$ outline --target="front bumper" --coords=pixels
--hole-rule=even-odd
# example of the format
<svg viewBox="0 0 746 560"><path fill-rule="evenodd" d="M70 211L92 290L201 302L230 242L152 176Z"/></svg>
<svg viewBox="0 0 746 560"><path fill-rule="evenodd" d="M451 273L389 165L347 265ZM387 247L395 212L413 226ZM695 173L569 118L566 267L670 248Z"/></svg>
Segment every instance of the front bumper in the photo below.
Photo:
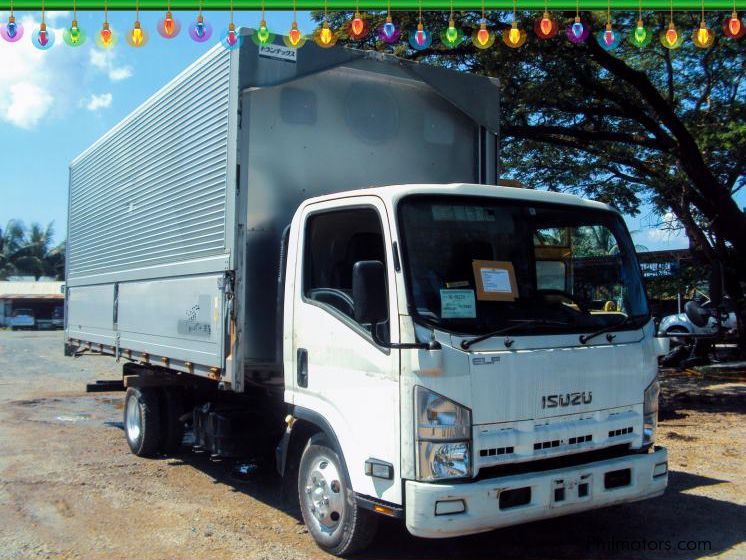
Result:
<svg viewBox="0 0 746 560"><path fill-rule="evenodd" d="M405 485L406 503L406 525L412 535L428 538L445 538L487 531L502 527L599 508L621 503L637 501L662 495L667 485L667 449L657 447L652 453L632 455L539 473L529 473L460 484L436 484L407 481ZM459 501L463 502L463 513L449 513L462 509Z"/></svg>

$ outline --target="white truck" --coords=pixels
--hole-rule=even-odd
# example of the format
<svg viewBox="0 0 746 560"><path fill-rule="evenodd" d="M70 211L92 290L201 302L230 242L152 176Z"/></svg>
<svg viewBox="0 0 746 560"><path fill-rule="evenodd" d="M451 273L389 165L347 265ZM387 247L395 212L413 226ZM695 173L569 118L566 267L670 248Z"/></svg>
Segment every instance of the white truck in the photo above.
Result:
<svg viewBox="0 0 746 560"><path fill-rule="evenodd" d="M431 538L451 537L658 496L667 486L667 452L654 445L658 407L657 358L666 348L656 339L634 249L621 216L612 207L567 195L501 186L497 178L498 87L494 80L345 48L321 49L310 43L299 52L279 45L258 48L248 37L238 51L211 50L71 163L65 325L66 353L102 352L126 361L123 372L125 435L133 454L151 457L178 451L186 429L192 431L197 448L220 458L270 456L281 474L297 486L300 508L311 535L323 549L341 556L361 549L373 538L379 515L401 518L412 535Z"/></svg>

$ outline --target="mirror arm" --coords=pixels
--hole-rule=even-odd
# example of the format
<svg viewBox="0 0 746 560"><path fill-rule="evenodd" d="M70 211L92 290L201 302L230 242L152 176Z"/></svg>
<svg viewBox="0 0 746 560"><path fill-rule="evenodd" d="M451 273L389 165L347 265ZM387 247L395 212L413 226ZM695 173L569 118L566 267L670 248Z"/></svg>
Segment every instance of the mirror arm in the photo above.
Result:
<svg viewBox="0 0 746 560"><path fill-rule="evenodd" d="M378 336L376 328L377 324L372 322L371 327L371 333L374 342L378 345L388 349L407 349L430 350L440 350L442 347L440 343L434 339L427 343L393 343L381 340Z"/></svg>

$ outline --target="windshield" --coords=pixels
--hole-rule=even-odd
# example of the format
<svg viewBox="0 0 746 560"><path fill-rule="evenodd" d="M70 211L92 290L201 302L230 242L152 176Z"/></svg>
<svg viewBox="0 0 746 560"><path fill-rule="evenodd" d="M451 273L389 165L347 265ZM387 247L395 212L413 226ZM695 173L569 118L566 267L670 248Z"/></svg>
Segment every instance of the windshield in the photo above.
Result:
<svg viewBox="0 0 746 560"><path fill-rule="evenodd" d="M580 207L481 197L415 195L403 199L399 205L399 220L411 315L419 322L455 333L477 335L509 327L511 333L580 332L613 326L629 317L640 320L648 317L648 307L633 246L622 220L616 213Z"/></svg>

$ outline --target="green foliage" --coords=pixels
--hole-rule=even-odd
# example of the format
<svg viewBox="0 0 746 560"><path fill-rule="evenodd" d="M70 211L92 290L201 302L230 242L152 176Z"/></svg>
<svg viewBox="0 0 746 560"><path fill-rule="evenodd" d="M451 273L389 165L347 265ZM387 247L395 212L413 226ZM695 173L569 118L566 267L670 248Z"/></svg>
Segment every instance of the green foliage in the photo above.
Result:
<svg viewBox="0 0 746 560"><path fill-rule="evenodd" d="M17 275L32 275L37 279L42 276L48 276L60 279L64 279L65 243L53 246L54 227L52 223L44 227L36 223L27 228L19 220L11 220L4 231L0 230L0 279L6 279L10 276Z"/></svg>
<svg viewBox="0 0 746 560"><path fill-rule="evenodd" d="M700 250L715 247L718 241L738 244L745 218L731 196L746 185L746 41L735 42L723 37L721 14L707 18L716 38L712 49L698 50L690 39L699 22L699 14L677 13L674 21L685 38L683 47L672 52L662 47L657 35L668 26L667 14L643 14L645 25L655 35L649 46L640 50L625 39L613 54L600 49L594 36L606 23L605 12L582 13L583 19L592 25L592 35L584 44L574 45L564 37L575 12L555 13L561 29L555 38L542 42L531 30L525 46L512 50L503 44L499 35L493 47L482 51L471 46L470 37L479 24L480 14L471 11L453 15L468 41L449 51L436 39L431 48L416 52L407 45L408 31L417 28L417 12L395 12L394 19L403 29L401 45L382 45L372 33L363 43L350 42L350 46L388 51L396 55L499 78L501 85L501 175L519 180L531 187L576 193L612 204L627 214L636 214L642 202L650 203L662 214L671 210ZM448 25L448 12L424 12L423 24L437 34ZM614 13L614 29L627 35L635 28L637 13ZM499 32L510 25L511 12L487 12L490 30ZM343 27L352 16L351 12L330 14L331 27L342 30L340 42L348 41ZM518 12L519 27L530 31L539 12ZM368 20L373 30L384 21L385 12L375 12ZM323 13L315 12L317 20L323 19Z"/></svg>

